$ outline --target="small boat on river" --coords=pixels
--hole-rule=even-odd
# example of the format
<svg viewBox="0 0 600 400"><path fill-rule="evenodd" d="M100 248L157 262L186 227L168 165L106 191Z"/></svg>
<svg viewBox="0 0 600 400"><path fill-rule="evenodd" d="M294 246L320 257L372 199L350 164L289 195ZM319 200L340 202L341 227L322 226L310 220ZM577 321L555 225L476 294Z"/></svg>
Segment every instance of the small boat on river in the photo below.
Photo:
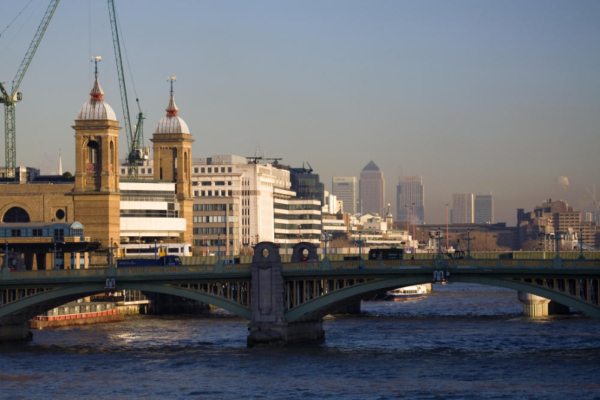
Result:
<svg viewBox="0 0 600 400"><path fill-rule="evenodd" d="M374 296L371 300L376 301L401 301L414 300L422 298L428 294L426 285L414 285L395 289Z"/></svg>

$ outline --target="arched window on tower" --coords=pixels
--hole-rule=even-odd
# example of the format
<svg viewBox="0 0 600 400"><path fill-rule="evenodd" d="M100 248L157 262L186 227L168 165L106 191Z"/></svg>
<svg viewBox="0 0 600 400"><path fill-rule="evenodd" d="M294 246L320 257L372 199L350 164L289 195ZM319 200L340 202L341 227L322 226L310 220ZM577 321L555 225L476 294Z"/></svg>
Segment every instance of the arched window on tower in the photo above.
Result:
<svg viewBox="0 0 600 400"><path fill-rule="evenodd" d="M99 145L97 141L90 140L87 145L86 169L86 172L97 172L100 170L99 165Z"/></svg>
<svg viewBox="0 0 600 400"><path fill-rule="evenodd" d="M187 152L184 152L184 180L187 180L188 178L188 157Z"/></svg>
<svg viewBox="0 0 600 400"><path fill-rule="evenodd" d="M110 142L109 161L109 171L112 172L113 172L114 154L114 145L113 141Z"/></svg>
<svg viewBox="0 0 600 400"><path fill-rule="evenodd" d="M178 164L177 149L173 147L172 151L173 171L173 181L176 182L178 178Z"/></svg>

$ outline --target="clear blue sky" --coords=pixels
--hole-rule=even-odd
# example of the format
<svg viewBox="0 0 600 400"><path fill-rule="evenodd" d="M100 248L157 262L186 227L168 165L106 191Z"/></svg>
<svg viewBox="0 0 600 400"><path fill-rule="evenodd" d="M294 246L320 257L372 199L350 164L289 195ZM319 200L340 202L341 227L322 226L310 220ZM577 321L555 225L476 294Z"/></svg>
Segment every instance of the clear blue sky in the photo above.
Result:
<svg viewBox="0 0 600 400"><path fill-rule="evenodd" d="M146 116L145 136L148 141L168 102L167 76L177 75L176 102L195 139L194 157L216 154L253 155L256 149L297 167L307 160L330 189L332 176L357 175L372 158L385 173L388 200L394 208L397 178L401 174L422 175L426 187L426 222L442 222L453 193L494 193L497 221L516 222L516 207L531 209L545 198L564 198L580 209L591 205L584 188L600 183L600 134L600 1L356 1L346 0L280 1L179 1L117 0L117 7L139 98ZM121 120L121 107L106 2L102 0L62 0L20 89L25 99L17 106L17 163L57 171L58 148L62 148L64 169L73 171L74 145L72 125L80 106L87 100L93 73L89 57L102 54L101 81L107 99ZM11 82L49 0L35 0L0 40L0 81ZM27 2L0 0L0 31ZM568 176L569 186L558 185L557 176ZM125 153L126 138L122 135L121 156Z"/></svg>

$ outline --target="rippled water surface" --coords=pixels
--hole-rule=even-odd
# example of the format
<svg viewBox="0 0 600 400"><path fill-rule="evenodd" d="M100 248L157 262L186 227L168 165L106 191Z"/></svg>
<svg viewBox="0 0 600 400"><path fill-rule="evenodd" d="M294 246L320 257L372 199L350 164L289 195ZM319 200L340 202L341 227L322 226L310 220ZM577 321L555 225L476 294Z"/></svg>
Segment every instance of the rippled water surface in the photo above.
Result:
<svg viewBox="0 0 600 400"><path fill-rule="evenodd" d="M208 316L178 317L133 317L119 323L34 331L34 341L26 344L0 346L0 398L120 398L131 397L156 398L409 398L436 399L600 399L600 322L578 315L532 319L524 318L514 291L464 284L436 285L432 294L421 300L405 302L364 302L362 315L328 317L325 322L326 343L321 346L246 349L247 322L224 313Z"/></svg>

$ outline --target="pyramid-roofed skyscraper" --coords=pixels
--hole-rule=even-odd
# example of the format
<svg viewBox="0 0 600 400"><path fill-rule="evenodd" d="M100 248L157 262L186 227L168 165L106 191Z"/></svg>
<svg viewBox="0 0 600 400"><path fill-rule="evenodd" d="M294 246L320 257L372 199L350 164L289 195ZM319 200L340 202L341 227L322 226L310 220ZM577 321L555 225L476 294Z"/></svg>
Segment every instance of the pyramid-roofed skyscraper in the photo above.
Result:
<svg viewBox="0 0 600 400"><path fill-rule="evenodd" d="M363 169L360 176L360 212L363 214L374 214L376 213L383 217L385 208L385 181L383 177L383 173L375 163L371 160Z"/></svg>

